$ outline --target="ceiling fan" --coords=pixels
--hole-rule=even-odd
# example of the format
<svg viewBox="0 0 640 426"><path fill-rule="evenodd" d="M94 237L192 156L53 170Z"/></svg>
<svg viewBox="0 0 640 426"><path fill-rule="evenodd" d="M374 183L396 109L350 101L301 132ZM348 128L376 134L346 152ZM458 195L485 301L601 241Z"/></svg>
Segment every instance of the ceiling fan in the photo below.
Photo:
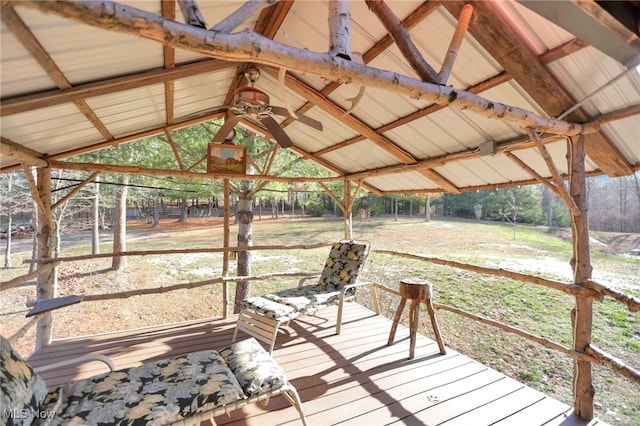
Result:
<svg viewBox="0 0 640 426"><path fill-rule="evenodd" d="M232 132L236 124L245 117L257 122L266 128L273 136L281 147L286 148L293 145L292 141L275 119L274 115L282 116L296 120L313 128L322 131L322 124L315 120L300 114L293 114L286 108L270 105L270 97L263 91L254 87L255 82L260 78L260 72L255 66L251 66L246 70L245 75L250 82L250 86L244 86L240 87L234 91L234 105L226 107L235 113L228 117L213 138L212 142L224 142Z"/></svg>

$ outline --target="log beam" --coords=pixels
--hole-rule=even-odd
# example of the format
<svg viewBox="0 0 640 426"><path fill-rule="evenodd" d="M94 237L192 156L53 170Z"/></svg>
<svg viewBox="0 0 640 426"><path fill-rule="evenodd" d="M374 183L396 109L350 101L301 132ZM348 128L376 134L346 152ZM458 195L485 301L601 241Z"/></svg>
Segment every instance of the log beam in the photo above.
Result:
<svg viewBox="0 0 640 426"><path fill-rule="evenodd" d="M458 20L458 23L442 65L437 77L437 83L442 84L446 84L459 51L470 21L473 10L473 6L470 4L465 4L463 7Z"/></svg>
<svg viewBox="0 0 640 426"><path fill-rule="evenodd" d="M406 59L417 74L425 81L434 83L438 81L438 77L437 73L424 59L418 48L412 41L409 33L403 25L401 20L396 16L388 5L383 0L365 0L366 3L370 10L375 14L385 27Z"/></svg>
<svg viewBox="0 0 640 426"><path fill-rule="evenodd" d="M0 153L4 156L13 156L20 163L27 166L44 167L48 165L47 161L43 159L44 155L14 142L7 138L0 136Z"/></svg>
<svg viewBox="0 0 640 426"><path fill-rule="evenodd" d="M310 74L328 77L341 81L393 91L415 98L465 109L492 119L498 119L517 123L522 127L530 127L540 131L572 136L583 132L580 124L543 117L520 108L490 101L479 96L456 89L422 81L393 72L373 68L324 54L284 45L251 32L243 32L231 34L221 34L182 24L129 6L108 1L82 2L61 1L55 2L43 2L35 0L26 0L19 3L20 7L34 8L46 13L52 13L90 25L113 31L121 32L145 38L167 45L231 61L250 61Z"/></svg>

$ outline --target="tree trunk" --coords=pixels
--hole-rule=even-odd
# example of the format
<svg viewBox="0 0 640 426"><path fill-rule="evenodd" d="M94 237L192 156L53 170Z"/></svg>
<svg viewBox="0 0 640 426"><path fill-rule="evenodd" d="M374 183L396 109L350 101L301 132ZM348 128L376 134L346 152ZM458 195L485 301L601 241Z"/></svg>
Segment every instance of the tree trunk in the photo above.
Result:
<svg viewBox="0 0 640 426"><path fill-rule="evenodd" d="M100 232L99 234L100 226L99 203L99 182L95 182L94 191L95 191L94 196L92 212L93 214L92 239L92 254L100 254Z"/></svg>
<svg viewBox="0 0 640 426"><path fill-rule="evenodd" d="M590 258L588 221L587 214L586 185L584 160L585 156L583 137L572 138L570 145L570 193L581 215L576 215L571 212L571 219L573 238L573 256L571 263L574 274L574 284L584 286L586 281L591 279L592 268ZM592 420L594 413L593 399L595 392L592 382L591 362L577 359L574 362L574 411L581 419ZM582 296L576 296L576 305L572 312L573 330L573 349L577 352L584 353L591 342L593 317L593 300Z"/></svg>
<svg viewBox="0 0 640 426"><path fill-rule="evenodd" d="M543 185L542 201L542 205L547 217L547 225L550 229L553 225L553 221L551 201L551 194L549 189L547 186Z"/></svg>
<svg viewBox="0 0 640 426"><path fill-rule="evenodd" d="M12 196L13 182L13 172L10 172L7 181L7 191L8 195L6 200L7 206L6 211L8 220L7 221L7 233L6 238L5 259L4 268L8 270L11 266L11 255L12 233L12 218L13 210L12 206L13 202Z"/></svg>
<svg viewBox="0 0 640 426"><path fill-rule="evenodd" d="M37 258L48 258L52 257L52 250L51 243L54 236L53 229L51 191L51 169L47 167L37 169L37 182L38 194L33 194L34 198L39 197L42 210L39 214L39 218L37 231L38 247ZM52 339L52 313L48 312L40 316L38 320L36 336L36 344L35 351L50 344ZM38 276L36 288L36 299L48 299L54 297L53 278L53 271L50 270Z"/></svg>
<svg viewBox="0 0 640 426"><path fill-rule="evenodd" d="M426 196L425 207L425 219L427 222L430 221L431 217L430 208L430 196L428 195Z"/></svg>
<svg viewBox="0 0 640 426"><path fill-rule="evenodd" d="M115 201L114 224L113 229L114 233L113 250L114 253L122 252L126 251L126 219L127 196L129 179L127 175L121 175L121 184L117 187L115 195ZM120 271L126 268L127 258L126 256L114 256L112 260L112 270L116 271Z"/></svg>
<svg viewBox="0 0 640 426"><path fill-rule="evenodd" d="M159 189L156 189L155 194L154 200L153 221L153 228L159 228L160 224L160 209L161 205L160 200L160 196Z"/></svg>
<svg viewBox="0 0 640 426"><path fill-rule="evenodd" d="M32 220L33 224L33 228L35 231L33 237L32 254L31 258L34 259L38 257L39 249L38 250L39 240L39 236L37 231L39 228L40 218L41 214L38 207L37 202L33 198L33 210L34 214ZM35 272L37 268L38 263L31 263L29 269L29 273Z"/></svg>
<svg viewBox="0 0 640 426"><path fill-rule="evenodd" d="M179 222L184 223L188 222L188 216L187 199L182 197L181 201L180 216Z"/></svg>
<svg viewBox="0 0 640 426"><path fill-rule="evenodd" d="M394 214L394 221L398 221L398 198L394 198L393 204Z"/></svg>
<svg viewBox="0 0 640 426"><path fill-rule="evenodd" d="M242 198L242 195L238 202L236 217L239 227L238 226L237 247L249 247L253 245L253 234L252 225L253 219L252 202L252 198ZM247 276L251 275L251 251L239 251L237 254L237 276ZM251 285L250 281L237 281L235 300L234 303L234 313L239 313L241 309L240 302L250 296Z"/></svg>

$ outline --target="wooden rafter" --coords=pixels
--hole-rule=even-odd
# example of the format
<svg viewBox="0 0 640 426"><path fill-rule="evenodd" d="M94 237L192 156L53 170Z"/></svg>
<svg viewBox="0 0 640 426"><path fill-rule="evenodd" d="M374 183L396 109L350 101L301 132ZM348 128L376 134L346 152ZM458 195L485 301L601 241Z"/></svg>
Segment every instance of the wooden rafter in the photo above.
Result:
<svg viewBox="0 0 640 426"><path fill-rule="evenodd" d="M490 2L475 2L474 7L474 15L469 27L470 33L493 57L533 98L550 116L556 117L573 106L576 102L567 91L533 53L531 48L517 36L517 32L512 28L507 20L502 18L500 11ZM627 175L633 173L630 165L611 141L599 132L585 137L585 146L590 157L603 171L612 176ZM453 16L458 16L465 3L451 0L442 4ZM579 109L567 118L575 122L586 122L590 119L583 110Z"/></svg>
<svg viewBox="0 0 640 426"><path fill-rule="evenodd" d="M365 1L370 10L378 17L385 27L408 62L414 70L424 81L433 82L438 82L438 77L437 72L426 62L416 45L412 41L409 32L403 25L400 19L396 16L388 5L384 1L366 0Z"/></svg>
<svg viewBox="0 0 640 426"><path fill-rule="evenodd" d="M181 78L175 69L180 69L191 75L214 71L214 69L206 70L204 66L195 70L199 63L184 66L178 65L173 69L168 69L138 74L134 76L121 77L126 84L141 86L148 84L153 84L151 80L169 81L174 78ZM272 38L277 31L293 2L279 2L274 5L263 10L255 29ZM361 135L342 144L317 152L307 152L295 146L294 150L306 158L310 158L339 175L345 175L344 171L322 159L322 155L332 150L339 149L364 139ZM88 148L81 148L72 152L76 153L85 152L99 148L127 142L147 135L161 133L167 129L183 127L191 123L201 121L199 117L194 119L184 120L174 127L166 126L158 128L156 132L141 132L132 137L127 137L112 141L106 141ZM548 63L585 46L585 43L576 39L541 55L539 59L541 63ZM371 132L381 134L405 123L434 112L447 106L434 104L429 107L376 129L370 129ZM74 87L57 91L58 98L53 102L59 105L72 99L81 99L85 97L98 96L98 92L92 90L88 87ZM405 28L410 29L422 20L438 6L438 2L425 2L407 17L402 23ZM453 161L459 161L468 158L472 158L476 155L473 151L469 152L463 152L447 156L444 163L437 161L422 161L414 158L415 164L433 164L429 167L417 167L416 170L431 179L428 174L434 173L428 169ZM388 35L381 39L368 51L363 56L365 63L370 61L391 44L394 40ZM114 93L121 90L126 90L126 87L119 84L115 80L93 83L98 85L97 90L106 93ZM504 146L501 142L498 147L508 147L513 150L530 146L532 142L520 139L521 146L516 146L516 142L504 141ZM215 69L222 69L237 65L231 62L214 60L201 61L211 64L217 63L221 66ZM334 82L325 87L321 92L326 100L326 95L339 86L340 82ZM3 100L2 115L13 112L5 107L12 108L11 99ZM512 76L505 72L495 77L495 84L506 81ZM375 170L372 175L400 172L387 170ZM479 87L485 82L478 84L478 91L469 88L464 92L477 93L483 92ZM299 110L300 113L314 105L311 101ZM56 154L55 158L62 158L70 154L65 152L64 154ZM454 192L457 188L451 183L448 190ZM170 112L167 112L167 122L171 125L169 117ZM594 121L588 125L596 126L598 122ZM206 117L219 116L217 112ZM257 131L268 134L263 128ZM437 179L437 175L430 174L432 178ZM49 103L52 94L47 94ZM253 126L249 123L243 123L249 127ZM280 13L274 13L279 7ZM468 190L468 188L461 188L457 190ZM585 142L588 146L589 136ZM603 149L608 150L606 143ZM20 101L28 101L22 97ZM380 192L376 189L372 188L374 192ZM635 110L628 109L634 114ZM443 188L447 187L445 182ZM394 142L387 139L392 144Z"/></svg>
<svg viewBox="0 0 640 426"><path fill-rule="evenodd" d="M578 123L543 117L525 109L492 101L460 90L417 80L394 72L371 68L325 54L283 45L251 32L242 32L230 34L219 34L181 24L129 6L108 1L83 3L59 1L54 3L25 0L20 5L59 15L98 27L138 36L165 44L231 61L251 61L317 75L331 75L334 79L393 91L402 95L468 110L488 118L517 123L523 127L570 136L582 133L582 126ZM117 8L118 14L109 12ZM70 6L75 12L69 14Z"/></svg>
<svg viewBox="0 0 640 426"><path fill-rule="evenodd" d="M102 164L71 162L65 161L51 160L49 163L52 168L59 169L86 171L92 172L94 171L153 176L168 176L181 177L195 179L206 179L263 180L275 182L321 182L342 181L345 179L339 176L335 177L314 178L296 177L285 177L268 175L255 175L227 173L199 173L187 171L177 170L157 169L138 166L128 166L108 164Z"/></svg>
<svg viewBox="0 0 640 426"><path fill-rule="evenodd" d="M402 21L402 25L408 30L414 27L424 20L434 11L439 7L439 1L429 1L423 3L406 18ZM393 38L388 33L378 41L362 55L364 64L368 64L382 53L393 44ZM330 83L319 92L322 96L326 97L337 89L343 84L337 81L334 81ZM313 107L314 103L308 102L296 111L303 114ZM285 119L281 125L285 127L294 121L293 119Z"/></svg>
<svg viewBox="0 0 640 426"><path fill-rule="evenodd" d="M215 59L207 59L191 63L178 65L167 69L152 70L121 77L105 79L101 81L83 84L59 90L49 90L39 93L6 99L2 99L2 107L0 111L0 116L4 116L67 103L99 96L107 95L133 89L193 76L205 73L219 71L234 66L233 62L222 61Z"/></svg>
<svg viewBox="0 0 640 426"><path fill-rule="evenodd" d="M412 164L416 162L415 158L411 154L399 147L387 138L380 134L364 123L352 115L343 116L346 111L331 101L297 78L287 73L286 80L287 87L302 96L308 99L327 113L340 120L346 125L355 131L361 134L384 150L390 153L400 161L406 164ZM268 69L267 72L274 72Z"/></svg>
<svg viewBox="0 0 640 426"><path fill-rule="evenodd" d="M10 28L13 33L46 72L59 88L66 89L72 86L63 73L47 52L12 7L2 5L1 14L2 22ZM80 111L92 124L106 140L114 139L106 127L84 100L77 100L73 102Z"/></svg>

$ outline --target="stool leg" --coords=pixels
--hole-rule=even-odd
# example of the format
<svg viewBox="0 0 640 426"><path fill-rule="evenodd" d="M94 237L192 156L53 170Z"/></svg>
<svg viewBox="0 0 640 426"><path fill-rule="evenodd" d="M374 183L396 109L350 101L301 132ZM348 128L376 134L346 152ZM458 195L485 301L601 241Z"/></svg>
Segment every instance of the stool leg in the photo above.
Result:
<svg viewBox="0 0 640 426"><path fill-rule="evenodd" d="M395 315L394 318L387 345L390 346L394 343L394 341L396 330L406 303L407 299L406 297L402 297L402 298Z"/></svg>
<svg viewBox="0 0 640 426"><path fill-rule="evenodd" d="M442 339L438 325L436 319L431 299L427 299L426 302L427 308L433 328L434 334L440 350L440 353L444 355L446 354L446 350Z"/></svg>
<svg viewBox="0 0 640 426"><path fill-rule="evenodd" d="M416 337L419 321L419 301L412 299L411 303L410 312L410 348L409 359L413 359L415 354Z"/></svg>

